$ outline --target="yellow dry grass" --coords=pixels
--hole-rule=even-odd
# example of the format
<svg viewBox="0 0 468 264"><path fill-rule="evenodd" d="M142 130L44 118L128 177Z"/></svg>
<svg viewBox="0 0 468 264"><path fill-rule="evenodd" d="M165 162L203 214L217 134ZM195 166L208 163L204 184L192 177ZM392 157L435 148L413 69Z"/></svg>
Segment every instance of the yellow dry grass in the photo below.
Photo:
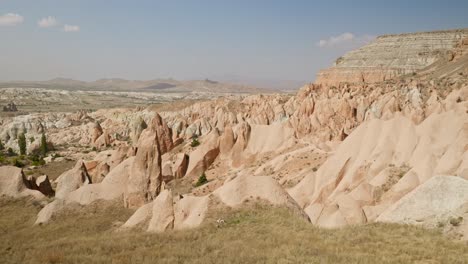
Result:
<svg viewBox="0 0 468 264"><path fill-rule="evenodd" d="M468 246L460 242L452 241L433 230L427 230L413 226L380 224L372 224L329 230L317 228L283 208L274 208L262 205L250 206L243 209L212 212L204 225L196 229L181 231L172 231L161 234L150 234L139 231L115 232L116 226L127 219L132 212L122 208L116 203L104 203L94 204L85 208L67 210L59 215L49 224L41 226L32 226L40 206L27 200L14 200L2 198L0 202L0 263L247 263L468 263ZM219 228L214 223L214 219L220 217L227 222Z"/></svg>

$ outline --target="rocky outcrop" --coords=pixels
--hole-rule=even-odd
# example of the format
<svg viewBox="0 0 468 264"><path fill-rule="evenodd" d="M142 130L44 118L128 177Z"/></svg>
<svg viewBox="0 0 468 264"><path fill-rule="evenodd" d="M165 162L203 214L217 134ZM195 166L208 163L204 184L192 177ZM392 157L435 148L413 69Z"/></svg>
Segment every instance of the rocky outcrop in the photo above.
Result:
<svg viewBox="0 0 468 264"><path fill-rule="evenodd" d="M56 198L63 199L71 192L77 189L86 184L91 184L91 179L88 174L85 166L84 162L80 160L76 164L71 170L65 172L59 176L56 180L57 186L55 196Z"/></svg>
<svg viewBox="0 0 468 264"><path fill-rule="evenodd" d="M214 161L217 157L219 153L219 133L216 128L208 135L204 138L202 144L199 146L190 154L188 167L187 170L186 177L198 177L209 168L209 167Z"/></svg>
<svg viewBox="0 0 468 264"><path fill-rule="evenodd" d="M148 231L157 232L161 232L170 229L184 229L197 227L203 222L209 210L218 209L219 206L224 207L236 207L241 205L246 202L265 202L271 205L280 206L285 206L295 213L306 219L309 219L297 204L279 184L273 178L266 176L248 176L244 175L228 181L214 193L199 197L189 195L173 198L171 191L165 190L153 201L140 207L134 214L122 227L124 229L142 227Z"/></svg>
<svg viewBox="0 0 468 264"><path fill-rule="evenodd" d="M55 191L53 189L49 180L49 178L47 175L38 176L35 182L37 187L38 192L39 191L46 196L53 196L55 195Z"/></svg>
<svg viewBox="0 0 468 264"><path fill-rule="evenodd" d="M410 119L403 117L396 117L387 121L376 119L362 124L346 138L333 155L318 169L317 173L307 176L296 186L289 191L291 195L304 209L313 223L325 227L337 227L350 224L357 224L375 220L384 210L424 182L438 174L456 175L461 176L464 172L464 157L466 142L468 138L465 121L468 117L464 109L439 114L434 114L417 126Z"/></svg>
<svg viewBox="0 0 468 264"><path fill-rule="evenodd" d="M152 202L152 217L149 223L147 231L152 232L161 232L165 231L174 227L174 214L173 203L172 192L168 190L163 190L158 197Z"/></svg>
<svg viewBox="0 0 468 264"><path fill-rule="evenodd" d="M175 162L173 168L173 174L175 179L179 179L183 177L186 173L188 168L189 161L189 157L187 154L183 153L178 153L180 154L177 154Z"/></svg>
<svg viewBox="0 0 468 264"><path fill-rule="evenodd" d="M149 127L143 131L138 140L136 156L132 165L131 171L126 188L124 199L125 206L130 207L138 207L154 199L159 193L161 189L162 179L162 165L161 156L172 147L172 138L169 129L158 114L152 121Z"/></svg>
<svg viewBox="0 0 468 264"><path fill-rule="evenodd" d="M449 217L449 213L453 213L462 206L468 203L468 180L459 177L449 176L435 176L419 186L390 207L377 218L376 221L412 224L431 224L434 228L439 221L447 220L442 218Z"/></svg>
<svg viewBox="0 0 468 264"><path fill-rule="evenodd" d="M434 63L440 59L448 56L452 56L452 51L461 40L468 36L468 29L463 29L459 30L425 32L394 35L386 35L378 37L373 41L360 49L354 50L337 59L334 66L328 69L319 72L316 81L317 84L331 85L337 85L344 82L360 82L371 83L385 81L400 76L414 73Z"/></svg>
<svg viewBox="0 0 468 264"><path fill-rule="evenodd" d="M46 197L34 187L37 186L31 186L31 182L26 179L23 173L22 169L16 167L10 166L2 166L0 169L0 196L4 196L3 195L15 198L30 196L36 199L42 199Z"/></svg>

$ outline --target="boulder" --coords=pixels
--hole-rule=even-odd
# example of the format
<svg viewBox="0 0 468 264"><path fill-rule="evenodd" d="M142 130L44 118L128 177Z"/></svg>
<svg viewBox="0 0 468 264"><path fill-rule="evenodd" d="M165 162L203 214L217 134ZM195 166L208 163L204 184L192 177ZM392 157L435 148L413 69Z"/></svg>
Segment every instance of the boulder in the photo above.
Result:
<svg viewBox="0 0 468 264"><path fill-rule="evenodd" d="M152 216L150 221L148 227L147 231L152 232L162 232L173 228L174 224L174 214L172 192L169 190L163 190L156 198L152 203Z"/></svg>
<svg viewBox="0 0 468 264"><path fill-rule="evenodd" d="M55 194L55 192L52 187L48 177L47 175L42 175L37 178L35 182L37 187L40 192L47 196L54 196Z"/></svg>
<svg viewBox="0 0 468 264"><path fill-rule="evenodd" d="M0 169L0 196L4 195L15 198L30 196L36 199L41 199L45 198L43 194L37 190L29 188L31 187L30 181L28 182L23 173L22 169L12 166L2 166Z"/></svg>
<svg viewBox="0 0 468 264"><path fill-rule="evenodd" d="M86 184L91 184L91 179L88 174L84 162L80 159L72 169L65 172L59 176L56 180L57 184L55 197L58 198L63 199L71 192Z"/></svg>
<svg viewBox="0 0 468 264"><path fill-rule="evenodd" d="M67 194L67 196L63 198L67 203L74 202L78 203L82 205L86 205L98 200L111 200L119 198L123 196L129 176L131 172L132 165L134 162L135 157L131 157L121 163L116 167L112 170L109 173L103 180L103 181L99 183L83 185L82 187Z"/></svg>

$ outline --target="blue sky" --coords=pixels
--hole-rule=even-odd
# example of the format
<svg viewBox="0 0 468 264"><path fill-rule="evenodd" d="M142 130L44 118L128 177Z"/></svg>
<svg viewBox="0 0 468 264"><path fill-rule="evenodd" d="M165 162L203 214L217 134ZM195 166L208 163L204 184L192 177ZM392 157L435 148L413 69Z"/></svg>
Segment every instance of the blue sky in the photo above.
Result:
<svg viewBox="0 0 468 264"><path fill-rule="evenodd" d="M217 0L154 1L54 0L0 0L0 80L42 80L60 77L88 80L103 78L152 79L157 78L198 79L210 78L221 79L267 80L274 81L285 80L312 81L317 71L332 64L333 60L345 52L361 45L374 36L384 34L468 27L468 1L335 1ZM38 20L49 17L38 26Z"/></svg>

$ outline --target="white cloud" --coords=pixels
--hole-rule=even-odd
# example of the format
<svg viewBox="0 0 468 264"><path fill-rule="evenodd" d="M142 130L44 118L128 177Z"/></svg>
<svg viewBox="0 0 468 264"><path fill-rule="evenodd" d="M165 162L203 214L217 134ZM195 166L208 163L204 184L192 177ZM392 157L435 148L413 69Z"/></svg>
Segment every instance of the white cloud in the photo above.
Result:
<svg viewBox="0 0 468 264"><path fill-rule="evenodd" d="M13 13L6 13L8 14L0 15L0 26L15 26L22 23L24 20L23 16Z"/></svg>
<svg viewBox="0 0 468 264"><path fill-rule="evenodd" d="M67 32L76 32L80 31L80 27L75 25L71 25L65 24L64 27L64 31Z"/></svg>
<svg viewBox="0 0 468 264"><path fill-rule="evenodd" d="M44 28L53 27L59 24L55 17L49 16L48 17L42 18L42 19L38 21L38 26Z"/></svg>
<svg viewBox="0 0 468 264"><path fill-rule="evenodd" d="M356 36L355 34L348 32L342 34L337 36L333 36L327 39L323 39L318 42L317 46L322 48L327 47L332 47L346 45L352 44L355 45L361 45L369 43L369 42L375 38L375 36L368 35Z"/></svg>

